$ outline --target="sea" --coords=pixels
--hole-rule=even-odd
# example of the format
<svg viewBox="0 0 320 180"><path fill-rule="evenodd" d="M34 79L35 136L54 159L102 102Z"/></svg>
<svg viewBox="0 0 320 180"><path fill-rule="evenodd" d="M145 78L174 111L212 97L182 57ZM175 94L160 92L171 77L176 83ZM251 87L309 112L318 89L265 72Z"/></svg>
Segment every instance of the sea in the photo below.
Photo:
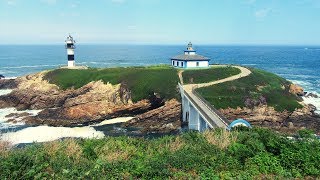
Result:
<svg viewBox="0 0 320 180"><path fill-rule="evenodd" d="M306 91L320 96L320 46L259 46L199 45L193 46L197 51L197 53L211 58L210 64L234 64L263 69L274 73L302 86ZM75 56L76 64L86 66L104 68L112 67L145 66L163 64L170 64L170 57L183 53L185 46L179 45L125 45L77 44L75 51ZM67 64L67 56L64 44L58 45L0 45L0 74L8 78L13 78L37 72L44 70L53 69ZM15 108L9 109L0 109L0 132L3 127L8 128L8 125L3 122L7 120L3 117L10 112L16 112ZM320 98L304 98L305 102L315 105L318 109L317 113L320 113ZM5 94L10 92L10 90L0 90L0 95ZM31 114L36 114L36 111L31 111Z"/></svg>

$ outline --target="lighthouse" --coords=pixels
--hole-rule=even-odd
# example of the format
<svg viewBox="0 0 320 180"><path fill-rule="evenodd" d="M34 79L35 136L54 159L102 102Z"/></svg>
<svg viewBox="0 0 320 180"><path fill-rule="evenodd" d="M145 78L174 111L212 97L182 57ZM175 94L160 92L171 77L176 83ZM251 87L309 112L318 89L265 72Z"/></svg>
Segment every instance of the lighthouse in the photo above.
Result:
<svg viewBox="0 0 320 180"><path fill-rule="evenodd" d="M68 58L68 68L71 68L75 67L74 53L75 45L74 46L75 42L72 36L69 33L69 37L68 35L66 42L65 40L66 44L66 46Z"/></svg>

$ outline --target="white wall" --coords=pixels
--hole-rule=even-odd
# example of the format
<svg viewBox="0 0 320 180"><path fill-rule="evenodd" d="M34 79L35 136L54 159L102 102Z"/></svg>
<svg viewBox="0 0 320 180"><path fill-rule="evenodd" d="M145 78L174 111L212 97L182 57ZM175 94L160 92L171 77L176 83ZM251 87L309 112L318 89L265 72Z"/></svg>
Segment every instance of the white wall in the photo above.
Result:
<svg viewBox="0 0 320 180"><path fill-rule="evenodd" d="M70 55L74 55L74 49L67 49L67 54Z"/></svg>
<svg viewBox="0 0 320 180"><path fill-rule="evenodd" d="M191 68L204 67L208 67L209 66L209 62L207 61L188 61L187 64L187 68ZM197 67L197 62L199 62L199 64Z"/></svg>
<svg viewBox="0 0 320 180"><path fill-rule="evenodd" d="M188 62L182 61L172 60L171 63L172 66L182 68L198 68L209 67L209 62L207 61L186 61ZM197 67L197 62L199 62L199 64ZM183 65L180 63L183 62Z"/></svg>
<svg viewBox="0 0 320 180"><path fill-rule="evenodd" d="M75 61L68 61L68 67L74 67L75 65Z"/></svg>

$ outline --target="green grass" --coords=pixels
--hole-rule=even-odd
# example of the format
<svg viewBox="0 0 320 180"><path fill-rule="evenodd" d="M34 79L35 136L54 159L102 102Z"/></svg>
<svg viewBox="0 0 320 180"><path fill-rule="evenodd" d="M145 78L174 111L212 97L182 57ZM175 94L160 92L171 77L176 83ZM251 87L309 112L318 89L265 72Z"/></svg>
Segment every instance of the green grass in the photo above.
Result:
<svg viewBox="0 0 320 180"><path fill-rule="evenodd" d="M57 141L48 143L31 145L21 149L14 149L10 151L0 151L0 179L272 179L315 178L320 177L320 141L302 138L301 140L290 140L275 132L264 129L251 129L231 133L218 130L204 133L190 132L177 136L167 136L156 139L150 139L123 137L109 137L97 140L71 140ZM230 143L224 143L228 138Z"/></svg>
<svg viewBox="0 0 320 180"><path fill-rule="evenodd" d="M126 68L122 67L114 68L98 69L92 68L84 70L58 69L48 72L45 77L49 82L58 85L61 89L75 88L79 88L88 83L92 81L96 81L101 80L106 83L109 82L112 84L124 83L131 90L132 94L133 101L136 101L147 98L155 92L160 94L161 97L165 99L175 98L179 97L179 93L176 89L178 82L177 70L168 66L152 66L148 67L130 67Z"/></svg>
<svg viewBox="0 0 320 180"><path fill-rule="evenodd" d="M298 103L296 96L290 93L289 92L289 86L290 82L274 74L261 70L255 69L251 69L252 74L246 77L236 80L219 84L213 86L197 89L196 91L209 102L213 105L218 108L226 108L230 107L232 108L241 107L245 107L245 99L248 97L252 99L256 99L262 96L266 98L268 105L274 107L278 111L288 110L289 111L293 111L297 108L303 107Z"/></svg>
<svg viewBox="0 0 320 180"><path fill-rule="evenodd" d="M240 73L240 71L238 68L232 67L211 67L213 68L205 69L201 69L195 70L197 69L191 70L185 70L182 75L183 75L183 80L185 84L196 83L205 83L217 80L226 78L231 76L236 75Z"/></svg>

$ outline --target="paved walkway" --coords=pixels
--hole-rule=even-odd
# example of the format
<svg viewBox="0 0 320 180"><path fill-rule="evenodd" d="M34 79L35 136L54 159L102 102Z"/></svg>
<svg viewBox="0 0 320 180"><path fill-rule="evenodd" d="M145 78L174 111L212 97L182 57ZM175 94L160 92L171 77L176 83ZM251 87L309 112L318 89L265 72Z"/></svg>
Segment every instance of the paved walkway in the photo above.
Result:
<svg viewBox="0 0 320 180"><path fill-rule="evenodd" d="M196 84L191 84L183 85L183 89L199 109L204 113L205 113L205 117L206 116L213 120L218 119L221 121L214 121L215 125L222 128L226 128L228 126L227 122L226 122L215 112L216 110L211 108L208 104L194 94L193 91L197 88L205 87L217 84L235 80L240 78L245 77L251 74L251 72L249 69L239 66L231 66L240 69L241 72L239 74L222 79L206 83ZM227 65L215 65L211 67L227 67ZM184 79L182 78L182 74L181 70L178 74L180 79Z"/></svg>

